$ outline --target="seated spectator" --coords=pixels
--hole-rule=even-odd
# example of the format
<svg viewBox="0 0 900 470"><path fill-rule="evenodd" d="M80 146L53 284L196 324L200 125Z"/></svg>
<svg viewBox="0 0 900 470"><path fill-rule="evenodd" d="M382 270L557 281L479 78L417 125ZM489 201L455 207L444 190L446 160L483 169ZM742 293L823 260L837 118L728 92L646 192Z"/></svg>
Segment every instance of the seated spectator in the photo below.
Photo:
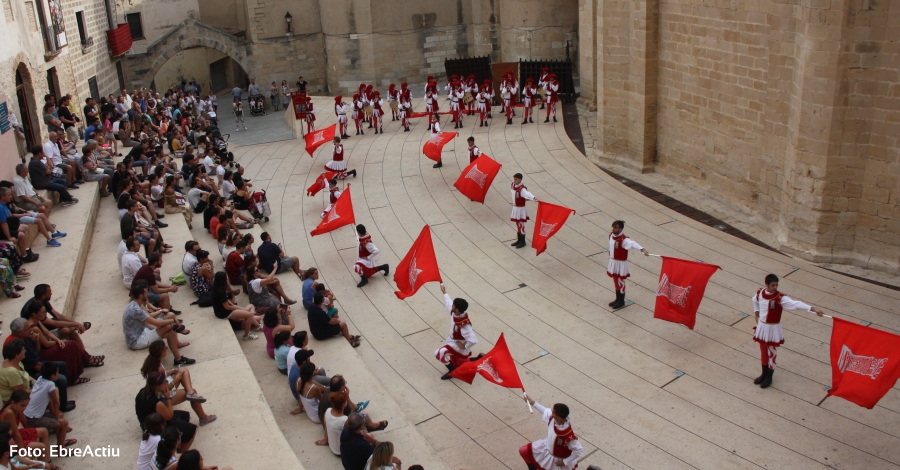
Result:
<svg viewBox="0 0 900 470"><path fill-rule="evenodd" d="M16 338L6 343L3 347L3 361L0 367L0 400L4 403L8 403L12 394L16 390L22 390L30 392L34 381L24 369L22 362L25 356L25 345L23 340Z"/></svg>
<svg viewBox="0 0 900 470"><path fill-rule="evenodd" d="M268 232L262 232L261 237L262 243L257 250L257 255L260 261L260 269L268 273L274 272L278 274L291 270L302 280L299 264L299 260L297 256L286 256L281 245L273 243Z"/></svg>
<svg viewBox="0 0 900 470"><path fill-rule="evenodd" d="M124 240L126 250L122 255L119 263L123 278L123 283L127 289L131 289L133 285L134 277L137 273L144 265L144 260L139 256L140 244L137 238L130 237ZM157 254L155 251L153 254Z"/></svg>
<svg viewBox="0 0 900 470"><path fill-rule="evenodd" d="M218 207L213 207L211 211L213 215L209 222L209 233L217 238L218 232L219 227L224 219L225 219L224 210Z"/></svg>
<svg viewBox="0 0 900 470"><path fill-rule="evenodd" d="M13 193L11 188L4 186L0 186L0 200L6 208L9 213L6 218L6 222L11 230L15 230L18 232L23 232L27 235L29 225L35 225L38 229L39 233L44 236L48 247L61 247L61 243L56 239L65 237L67 234L55 229L45 214L34 211L26 211L16 206L13 200Z"/></svg>
<svg viewBox="0 0 900 470"><path fill-rule="evenodd" d="M247 285L247 292L251 303L258 308L264 307L273 308L277 307L281 302L291 305L297 302L290 299L285 293L279 281L275 276L274 271L264 278L258 267L254 266L248 269L245 267L245 281Z"/></svg>
<svg viewBox="0 0 900 470"><path fill-rule="evenodd" d="M28 308L25 328L34 328L38 333L36 341L40 348L39 355L43 361L61 361L66 363L67 373L66 375L70 386L87 383L90 379L80 377L86 367L100 367L104 365L105 356L92 356L79 344L73 341L63 341L45 327L42 322L46 320L47 312L43 304L34 303Z"/></svg>
<svg viewBox="0 0 900 470"><path fill-rule="evenodd" d="M80 335L91 328L91 322L75 322L69 317L54 309L50 301L52 298L52 288L47 284L39 284L33 289L34 297L26 301L20 312L21 318L26 318L26 312L30 309L32 304L37 303L43 304L49 317L42 321L43 325L49 330L54 332L59 338L73 341L78 344L84 349L84 345Z"/></svg>
<svg viewBox="0 0 900 470"><path fill-rule="evenodd" d="M165 212L168 214L182 213L189 229L192 229L192 211L186 208L184 202L179 203L178 200L175 188L175 177L172 175L167 175L165 182L165 188L163 193Z"/></svg>
<svg viewBox="0 0 900 470"><path fill-rule="evenodd" d="M225 467L220 469L216 466L205 466L203 458L198 450L189 450L181 455L177 466L175 470L232 470L232 467Z"/></svg>
<svg viewBox="0 0 900 470"><path fill-rule="evenodd" d="M175 470L178 463L178 450L181 446L181 432L176 428L171 426L164 429L154 457L152 470Z"/></svg>
<svg viewBox="0 0 900 470"><path fill-rule="evenodd" d="M163 367L162 362L166 355L168 349L164 341L160 340L156 340L148 347L148 355L141 368L141 374L145 379L151 372L156 371L165 375L168 389L166 393L172 398L175 398L179 391L185 392L184 399L190 402L196 402L203 403L207 400L197 393L192 384L190 370L176 365L173 369L168 370ZM177 389L180 384L183 390Z"/></svg>
<svg viewBox="0 0 900 470"><path fill-rule="evenodd" d="M93 158L90 146L87 145L83 147L83 153L81 157L76 157L76 166L81 170L83 177L86 182L99 182L100 192L101 197L107 197L111 194L107 189L111 179L111 175L106 173L105 169L101 167L97 161Z"/></svg>
<svg viewBox="0 0 900 470"><path fill-rule="evenodd" d="M196 186L189 183L188 186L190 188L186 196L187 202L195 214L203 213L207 207L209 199L211 195L210 191L205 191Z"/></svg>
<svg viewBox="0 0 900 470"><path fill-rule="evenodd" d="M324 284L317 284L315 288L317 293L322 293L324 297L323 304L323 310L325 310L329 317L333 317L334 315L338 313L338 309L332 306L335 299L333 293L325 288Z"/></svg>
<svg viewBox="0 0 900 470"><path fill-rule="evenodd" d="M51 169L44 165L43 161L45 157L43 153L43 147L39 146L32 147L32 157L28 164L28 168L31 182L34 188L58 192L60 200L63 206L67 206L75 204L79 201L68 194L66 180L62 178L53 178Z"/></svg>
<svg viewBox="0 0 900 470"><path fill-rule="evenodd" d="M25 259L19 255L17 248L13 243L2 239L4 237L0 236L0 258L7 260L17 279L28 279L31 275L23 266ZM38 255L34 253L34 257L33 261L37 260ZM256 258L254 254L252 258Z"/></svg>
<svg viewBox="0 0 900 470"><path fill-rule="evenodd" d="M131 290L132 301L127 305L123 314L122 326L127 346L134 351L146 348L153 342L160 339L166 340L169 347L173 354L175 365L192 364L196 361L180 354L179 347L186 347L189 343L180 343L177 337L178 333L186 335L190 333L175 317L174 313L155 310L148 314L149 305L146 285L142 283L136 283Z"/></svg>
<svg viewBox="0 0 900 470"><path fill-rule="evenodd" d="M27 321L23 318L14 318L10 324L10 335L4 343L4 347L17 339L22 341L24 345L24 356L20 362L23 370L31 377L36 380L40 374L40 368L43 361L38 351L37 339L39 334L36 330L27 327ZM61 361L55 361L59 367L60 375L56 382L57 389L60 391L60 401L65 404L61 406L62 411L67 412L75 408L75 401L71 401L67 400L67 396L68 380L65 376L66 368L66 363Z"/></svg>
<svg viewBox="0 0 900 470"><path fill-rule="evenodd" d="M342 375L336 375L329 380L328 389L322 395L319 406L319 418L324 422L326 409L333 407L330 397L334 393L342 392L347 398L343 410L344 415L349 416L353 411L362 415L366 422L366 427L369 432L384 430L388 425L388 421L384 420L376 424L367 413L361 413L369 404L368 399L355 404L349 394L349 389L346 381Z"/></svg>
<svg viewBox="0 0 900 470"><path fill-rule="evenodd" d="M232 325L239 325L244 332L243 339L248 340L254 340L258 338L257 335L250 333L251 328L260 329L261 325L260 323L261 317L258 315L254 306L241 307L235 302L234 293L226 284L226 276L224 272L220 271L215 274L211 290L212 294L213 311L216 317L222 319L227 319L232 322Z"/></svg>
<svg viewBox="0 0 900 470"><path fill-rule="evenodd" d="M136 200L128 199L125 205L126 211L122 216L120 223L120 227L121 233L124 239L126 233L132 233L134 238L142 245L144 245L147 256L152 252L159 250L160 241L159 240L158 232L153 231L148 227L141 225L137 223L136 215L137 209L140 205Z"/></svg>
<svg viewBox="0 0 900 470"><path fill-rule="evenodd" d="M166 427L172 426L180 431L182 443L179 451L186 452L192 444L196 434L197 426L190 422L190 412L172 409L175 405L186 401L183 393L174 398L169 396L166 376L156 371L148 373L145 386L138 393L135 398L135 409L138 421L142 427L147 417L153 413L159 413L165 422ZM205 425L217 419L216 415L207 415L204 411L201 403L191 401L191 407L200 419L200 425Z"/></svg>
<svg viewBox="0 0 900 470"><path fill-rule="evenodd" d="M287 355L292 344L291 334L287 331L281 331L273 336L273 342L275 346L275 351L274 356L278 370L284 375L288 375L287 362Z"/></svg>
<svg viewBox="0 0 900 470"><path fill-rule="evenodd" d="M190 240L185 243L185 253L183 259L182 266L182 270L185 275L189 275L193 267L197 262L196 252L200 250L200 244L196 241Z"/></svg>
<svg viewBox="0 0 900 470"><path fill-rule="evenodd" d="M209 259L209 252L201 249L196 252L197 261L192 268L188 276L189 283L193 291L198 297L210 291L213 278L214 269L213 264Z"/></svg>
<svg viewBox="0 0 900 470"><path fill-rule="evenodd" d="M143 432L138 454L137 465L137 470L149 470L166 469L166 467L155 467L153 464L157 453L157 449L162 439L162 434L164 430L164 421L161 414L157 413L151 413L145 419L144 423L142 424ZM177 437L177 429L173 427L170 429L175 429Z"/></svg>
<svg viewBox="0 0 900 470"><path fill-rule="evenodd" d="M281 304L274 308L267 308L263 316L263 330L266 340L266 350L270 357L275 358L275 347L274 336L281 332L292 333L295 327L291 312L290 307L284 304Z"/></svg>
<svg viewBox="0 0 900 470"><path fill-rule="evenodd" d="M322 424L318 415L318 406L325 387L313 380L313 376L316 369L315 365L307 360L300 368L300 377L295 386L297 390L299 398L299 408L305 411L310 420L317 424ZM317 445L326 445L328 439L327 428L323 427L325 434L322 439L316 442Z"/></svg>
<svg viewBox="0 0 900 470"><path fill-rule="evenodd" d="M41 460L46 464L50 461L49 446L49 435L46 428L26 427L27 419L21 419L22 414L29 404L30 399L29 392L22 390L17 390L12 393L10 400L0 413L0 422L8 423L10 432L9 436L15 441L15 445L21 448L30 448L42 455Z"/></svg>
<svg viewBox="0 0 900 470"><path fill-rule="evenodd" d="M401 460L394 455L394 447L392 443L388 441L385 442L381 442L375 445L373 452L366 466L366 469L371 470L400 470L401 466Z"/></svg>
<svg viewBox="0 0 900 470"><path fill-rule="evenodd" d="M249 210L250 208L252 194L249 189L249 184L243 181L239 181L233 176L235 186L235 190L231 194L234 205L235 208L239 210Z"/></svg>
<svg viewBox="0 0 900 470"><path fill-rule="evenodd" d="M375 446L378 442L366 429L366 421L364 417L354 412L349 415L347 422L347 427L342 430L340 437L340 451L342 464L345 470L366 470L369 460L372 456Z"/></svg>
<svg viewBox="0 0 900 470"><path fill-rule="evenodd" d="M225 237L224 244L219 248L223 258L223 261L227 261L228 256L232 253L236 251L236 243L244 238L233 231Z"/></svg>
<svg viewBox="0 0 900 470"><path fill-rule="evenodd" d="M310 331L313 337L319 340L325 340L334 336L341 335L350 343L353 348L359 347L361 335L350 335L347 324L341 321L337 313L333 317L329 317L327 313L322 308L324 300L324 296L321 292L317 292L314 297L314 304L309 310L307 314Z"/></svg>
<svg viewBox="0 0 900 470"><path fill-rule="evenodd" d="M313 298L316 292L316 288L318 285L319 274L317 268L312 267L302 272L300 276L303 281L302 286L302 299L304 308L308 311L313 304Z"/></svg>
<svg viewBox="0 0 900 470"><path fill-rule="evenodd" d="M11 210L7 204L12 198L12 194L9 188L0 187L0 240L6 240L18 248L17 252L22 258L24 262L35 262L40 256L31 252L29 245L27 230L21 226L19 219L12 216Z"/></svg>
<svg viewBox="0 0 900 470"><path fill-rule="evenodd" d="M233 182L233 172L230 170L226 170L223 176L222 185L223 197L226 199L231 199L232 193L236 190L236 186Z"/></svg>
<svg viewBox="0 0 900 470"><path fill-rule="evenodd" d="M316 442L317 445L323 445L327 444L334 455L341 456L340 441L340 435L345 427L348 417L344 414L343 410L348 400L347 395L341 391L330 393L330 399L332 407L326 410L324 423L325 433L325 438Z"/></svg>
<svg viewBox="0 0 900 470"><path fill-rule="evenodd" d="M74 167L66 163L63 159L59 145L59 133L51 131L48 135L49 140L43 144L42 148L44 157L47 157L44 161L45 165L49 166L52 173L52 168L56 168L60 170L59 174L59 178L66 180L68 189L80 189L75 183L75 174Z"/></svg>
<svg viewBox="0 0 900 470"><path fill-rule="evenodd" d="M9 261L4 258L0 258L0 287L6 297L13 298L18 298L22 296L17 292L25 289L24 287L17 284L17 277Z"/></svg>
<svg viewBox="0 0 900 470"><path fill-rule="evenodd" d="M140 267L133 277L132 285L129 288L133 287L135 282L145 282L148 286L148 296L150 303L164 310L168 310L176 315L180 315L181 311L172 308L169 293L174 293L178 291L178 287L161 282L156 280L156 273L162 268L162 255L158 252L149 254L148 263Z"/></svg>
<svg viewBox="0 0 900 470"><path fill-rule="evenodd" d="M219 204L218 206L220 197L216 194L209 194L207 203L202 211L204 220L204 228L212 233L210 227L212 219L217 217L220 211ZM196 209L194 213L197 213Z"/></svg>
<svg viewBox="0 0 900 470"><path fill-rule="evenodd" d="M37 211L49 216L53 206L52 201L37 194L28 177L28 168L24 163L16 164L16 174L13 178L15 201L18 207L26 210Z"/></svg>
<svg viewBox="0 0 900 470"><path fill-rule="evenodd" d="M57 437L57 443L62 447L68 447L77 443L76 439L66 439L67 432L70 430L69 425L59 408L59 394L54 383L58 376L59 371L56 362L49 361L42 364L41 369L41 376L35 383L31 391L28 404L22 413L27 420L25 424L29 427L46 429L50 433L55 433Z"/></svg>
<svg viewBox="0 0 900 470"><path fill-rule="evenodd" d="M234 286L238 286L242 285L241 279L243 276L244 259L243 254L247 246L247 240L242 236L235 245L234 250L229 253L225 260L225 270L230 285Z"/></svg>

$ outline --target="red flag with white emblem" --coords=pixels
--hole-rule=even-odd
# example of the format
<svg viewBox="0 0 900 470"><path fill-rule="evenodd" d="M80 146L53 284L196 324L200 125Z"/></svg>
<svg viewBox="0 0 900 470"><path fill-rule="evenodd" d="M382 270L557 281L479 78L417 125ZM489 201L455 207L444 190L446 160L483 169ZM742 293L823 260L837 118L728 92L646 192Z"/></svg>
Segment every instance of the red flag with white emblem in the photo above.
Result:
<svg viewBox="0 0 900 470"><path fill-rule="evenodd" d="M449 375L470 384L473 382L476 372L489 381L506 388L523 388L516 366L502 332L493 349L477 360L465 363L452 371Z"/></svg>
<svg viewBox="0 0 900 470"><path fill-rule="evenodd" d="M695 324L697 311L704 296L706 287L710 278L721 267L700 262L662 256L663 262L657 291L654 318L682 324L693 330Z"/></svg>
<svg viewBox="0 0 900 470"><path fill-rule="evenodd" d="M458 136L458 133L454 132L442 132L427 140L423 147L423 153L430 159L437 161L441 161L441 153L444 146L454 138Z"/></svg>
<svg viewBox="0 0 900 470"><path fill-rule="evenodd" d="M328 181L335 177L339 172L335 171L331 171L324 173L320 174L316 180L311 186L307 188L307 196L315 196L320 190L325 189L328 185Z"/></svg>
<svg viewBox="0 0 900 470"><path fill-rule="evenodd" d="M423 284L433 281L442 282L435 254L429 225L425 225L407 254L398 265L394 274L394 281L398 289L394 294L401 300L414 295Z"/></svg>
<svg viewBox="0 0 900 470"><path fill-rule="evenodd" d="M304 138L306 143L305 149L310 156L313 157L313 153L322 145L328 142L332 142L335 136L336 128L336 124L335 124L328 127L308 133Z"/></svg>
<svg viewBox="0 0 900 470"><path fill-rule="evenodd" d="M332 206L331 210L327 212L318 226L310 232L312 236L320 235L350 224L355 224L355 219L350 192L350 185L348 184L337 200Z"/></svg>
<svg viewBox="0 0 900 470"><path fill-rule="evenodd" d="M540 201L539 200L532 241L532 247L536 249L536 256L546 250L547 241L560 230L570 215L575 213L575 210L562 206Z"/></svg>
<svg viewBox="0 0 900 470"><path fill-rule="evenodd" d="M472 200L477 202L484 203L486 194L492 182L503 166L482 152L481 156L464 168L460 176L454 185L460 192Z"/></svg>
<svg viewBox="0 0 900 470"><path fill-rule="evenodd" d="M832 369L832 387L827 394L838 396L865 408L872 409L878 402L896 383L900 375L900 336L837 318L833 318L834 322L830 345L830 354Z"/></svg>

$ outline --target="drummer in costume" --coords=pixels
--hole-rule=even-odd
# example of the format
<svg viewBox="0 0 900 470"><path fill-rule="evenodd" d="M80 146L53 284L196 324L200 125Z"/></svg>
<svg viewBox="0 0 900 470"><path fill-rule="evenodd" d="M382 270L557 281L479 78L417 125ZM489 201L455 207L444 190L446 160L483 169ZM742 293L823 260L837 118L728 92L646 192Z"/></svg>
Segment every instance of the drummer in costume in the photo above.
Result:
<svg viewBox="0 0 900 470"><path fill-rule="evenodd" d="M550 74L549 72L549 68L543 66L541 74L538 81L538 87L544 91L544 96L546 96L546 88L547 78ZM545 100L547 99L542 97L542 103L540 109L545 109Z"/></svg>
<svg viewBox="0 0 900 470"><path fill-rule="evenodd" d="M388 98L388 102L392 112L392 121L395 121L399 119L399 101L400 93L392 82L389 86Z"/></svg>
<svg viewBox="0 0 900 470"><path fill-rule="evenodd" d="M448 368L448 372L441 377L442 381L453 378L448 374L464 363L480 359L484 354L480 354L472 359L471 354L471 349L478 341L467 313L468 303L465 299L458 298L452 299L446 292L446 288L441 283L441 290L443 294L446 308L450 316L450 331L445 340L445 344L435 351L435 357Z"/></svg>
<svg viewBox="0 0 900 470"><path fill-rule="evenodd" d="M529 470L574 470L577 466L578 461L584 454L584 450L573 430L569 417L570 412L567 406L560 403L554 404L552 408L547 408L526 396L524 399L540 413L542 421L547 423L548 429L547 438L532 442L522 446L519 450L520 455L527 465Z"/></svg>
<svg viewBox="0 0 900 470"><path fill-rule="evenodd" d="M357 93L353 95L352 110L352 117L355 123L356 129L356 135L364 135L362 123L364 119L364 103L361 98L361 95Z"/></svg>
<svg viewBox="0 0 900 470"><path fill-rule="evenodd" d="M475 74L471 74L468 79L465 85L465 92L471 96L471 99L467 99L467 115L475 115L476 111L476 97L479 92L479 88L475 78Z"/></svg>
<svg viewBox="0 0 900 470"><path fill-rule="evenodd" d="M824 316L824 311L808 305L800 301L794 300L778 291L779 279L775 274L770 274L765 277L766 287L759 289L752 299L754 313L757 323L753 339L759 344L761 354L762 374L753 381L762 388L767 388L771 385L776 364L777 348L784 343L783 329L781 323L782 310L802 310L814 312L819 316Z"/></svg>
<svg viewBox="0 0 900 470"><path fill-rule="evenodd" d="M620 220L612 222L612 231L609 236L609 259L607 273L614 281L616 293L616 300L609 303L609 306L616 310L625 306L625 281L630 275L627 259L628 255L628 250L640 250L645 256L649 256L649 252L638 244L626 236L623 232L625 223Z"/></svg>
<svg viewBox="0 0 900 470"><path fill-rule="evenodd" d="M337 117L339 126L340 138L346 139L350 137L347 133L348 121L347 112L351 107L342 101L343 96L339 95L335 97L335 113Z"/></svg>
<svg viewBox="0 0 900 470"><path fill-rule="evenodd" d="M383 134L383 117L384 113L383 109L384 103L380 96L380 92L374 90L370 104L372 108L372 120L374 124L375 134L379 133Z"/></svg>
<svg viewBox="0 0 900 470"><path fill-rule="evenodd" d="M316 114L317 110L314 109L314 104L311 99L308 95L305 100L306 101L307 109L306 121L307 123L307 132L310 133L316 130L315 126Z"/></svg>
<svg viewBox="0 0 900 470"><path fill-rule="evenodd" d="M523 175L520 173L516 173L511 187L513 206L510 220L516 223L517 231L517 241L510 245L517 248L522 248L526 246L525 235L525 224L530 218L525 204L527 200L537 201L536 197L528 191L526 186L522 183Z"/></svg>
<svg viewBox="0 0 900 470"><path fill-rule="evenodd" d="M556 111L556 107L558 100L558 92L560 85L556 78L555 74L548 75L548 80L545 87L547 94L547 116L544 122L549 122L550 117L552 116L553 122L557 122Z"/></svg>

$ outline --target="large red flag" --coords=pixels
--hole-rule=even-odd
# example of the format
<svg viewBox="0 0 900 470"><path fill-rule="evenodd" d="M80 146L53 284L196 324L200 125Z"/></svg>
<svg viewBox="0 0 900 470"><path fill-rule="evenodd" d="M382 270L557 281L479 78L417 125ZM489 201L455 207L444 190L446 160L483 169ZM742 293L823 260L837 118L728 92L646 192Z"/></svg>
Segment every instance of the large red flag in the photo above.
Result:
<svg viewBox="0 0 900 470"><path fill-rule="evenodd" d="M394 281L399 290L395 291L395 295L402 300L415 294L419 288L427 282L435 281L442 282L434 250L429 226L425 225L407 254L395 269Z"/></svg>
<svg viewBox="0 0 900 470"><path fill-rule="evenodd" d="M483 152L481 156L464 168L454 186L463 194L472 200L483 203L487 192L492 182L503 166L485 154Z"/></svg>
<svg viewBox="0 0 900 470"><path fill-rule="evenodd" d="M430 159L437 161L441 161L441 153L444 146L454 138L458 136L458 133L454 132L442 132L437 135L429 139L423 146L423 153Z"/></svg>
<svg viewBox="0 0 900 470"><path fill-rule="evenodd" d="M421 112L414 112L408 117L411 119L426 117L434 114L435 113L430 113L423 111L419 111ZM445 111L443 112L439 112L436 114L443 115L450 115L455 113L452 111Z"/></svg>
<svg viewBox="0 0 900 470"><path fill-rule="evenodd" d="M320 190L325 189L328 185L328 181L335 177L339 173L336 171L330 171L319 175L315 182L311 186L307 188L307 196L315 196Z"/></svg>
<svg viewBox="0 0 900 470"><path fill-rule="evenodd" d="M682 324L693 330L695 324L697 311L704 295L707 284L712 275L720 268L719 266L687 260L662 256L663 262L657 292L654 318Z"/></svg>
<svg viewBox="0 0 900 470"><path fill-rule="evenodd" d="M515 363L507 346L504 335L501 333L495 347L480 359L465 363L452 371L449 375L470 384L473 382L476 373L480 374L487 380L503 387L510 388L523 388Z"/></svg>
<svg viewBox="0 0 900 470"><path fill-rule="evenodd" d="M869 409L873 408L877 403L896 383L900 375L900 336L880 330L849 322L835 317L830 345L830 356L832 368L832 388L828 391L828 395L835 395Z"/></svg>
<svg viewBox="0 0 900 470"><path fill-rule="evenodd" d="M315 150L327 142L330 142L334 140L336 129L336 124L334 124L325 128L309 133L304 137L306 144L305 148L308 154L312 157Z"/></svg>
<svg viewBox="0 0 900 470"><path fill-rule="evenodd" d="M532 247L536 249L536 257L546 250L547 241L561 229L569 216L575 212L575 210L562 206L540 201L539 200L532 241Z"/></svg>
<svg viewBox="0 0 900 470"><path fill-rule="evenodd" d="M324 234L346 225L355 224L355 219L350 192L350 185L348 184L330 210L326 213L321 222L315 229L310 232L312 236Z"/></svg>

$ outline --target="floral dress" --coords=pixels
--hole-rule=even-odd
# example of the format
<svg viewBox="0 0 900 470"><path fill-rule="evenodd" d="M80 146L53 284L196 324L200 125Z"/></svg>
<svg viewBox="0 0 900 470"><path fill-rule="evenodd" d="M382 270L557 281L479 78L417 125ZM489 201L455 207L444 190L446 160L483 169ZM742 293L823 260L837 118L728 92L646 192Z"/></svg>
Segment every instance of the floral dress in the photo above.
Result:
<svg viewBox="0 0 900 470"><path fill-rule="evenodd" d="M204 293L209 292L211 288L209 281L199 272L203 265L197 262L191 269L189 276L189 283L195 294L199 296Z"/></svg>
<svg viewBox="0 0 900 470"><path fill-rule="evenodd" d="M17 282L14 269L13 269L9 260L5 258L0 258L0 286L2 286L3 293L9 298L15 291L13 289Z"/></svg>

